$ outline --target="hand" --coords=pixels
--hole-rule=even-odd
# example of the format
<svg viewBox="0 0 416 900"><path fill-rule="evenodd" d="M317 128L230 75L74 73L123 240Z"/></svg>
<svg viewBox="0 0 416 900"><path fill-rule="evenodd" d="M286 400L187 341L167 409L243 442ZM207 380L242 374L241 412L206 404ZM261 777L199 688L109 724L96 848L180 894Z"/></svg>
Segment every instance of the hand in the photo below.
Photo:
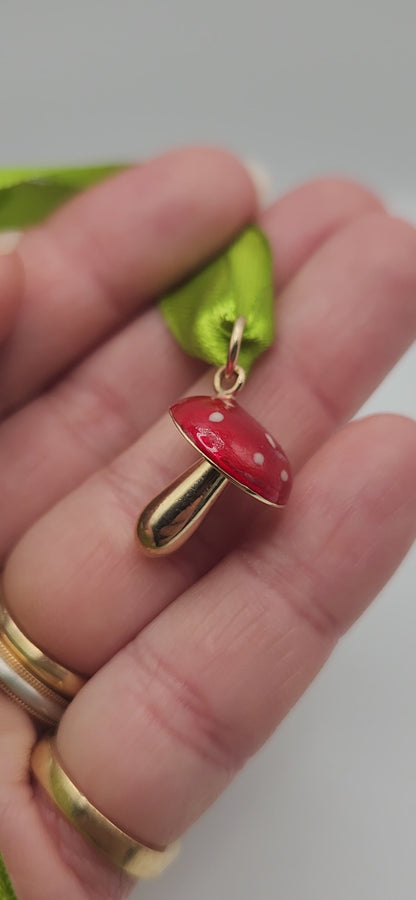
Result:
<svg viewBox="0 0 416 900"><path fill-rule="evenodd" d="M416 424L399 416L378 416L344 425L412 341L416 326L416 232L411 226L389 216L371 192L345 180L319 180L296 189L261 213L260 222L272 244L278 300L278 341L255 367L242 404L277 435L298 473L290 502L281 515L254 509L251 499L230 489L188 544L171 558L147 560L134 542L135 520L143 505L185 467L189 457L166 412L167 406L196 381L195 392L210 393L212 375L178 348L151 300L217 252L256 215L256 195L245 168L225 152L197 149L172 153L121 175L75 199L41 227L26 233L13 254L0 258L1 405L0 450L0 541L7 603L15 619L36 644L71 669L92 677L63 715L57 734L58 749L68 773L93 804L128 832L158 846L176 839L209 806L247 759L262 745L322 666L338 640L390 577L414 538L416 497ZM0 692L0 847L20 900L118 900L131 890L131 881L107 864L60 816L39 787L31 786L28 764L37 729L26 713Z"/></svg>

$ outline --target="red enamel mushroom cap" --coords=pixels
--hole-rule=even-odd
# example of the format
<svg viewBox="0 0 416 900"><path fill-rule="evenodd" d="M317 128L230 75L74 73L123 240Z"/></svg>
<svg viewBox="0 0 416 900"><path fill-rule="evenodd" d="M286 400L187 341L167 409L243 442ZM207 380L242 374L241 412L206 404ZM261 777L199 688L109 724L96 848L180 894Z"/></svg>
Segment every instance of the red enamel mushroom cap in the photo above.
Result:
<svg viewBox="0 0 416 900"><path fill-rule="evenodd" d="M218 397L200 396L186 398L173 405L170 410L173 421L184 436L213 466L222 472L234 483L260 500L270 505L283 506L287 503L292 484L290 465L286 456L275 440L256 420L243 410L232 396L223 395Z"/></svg>

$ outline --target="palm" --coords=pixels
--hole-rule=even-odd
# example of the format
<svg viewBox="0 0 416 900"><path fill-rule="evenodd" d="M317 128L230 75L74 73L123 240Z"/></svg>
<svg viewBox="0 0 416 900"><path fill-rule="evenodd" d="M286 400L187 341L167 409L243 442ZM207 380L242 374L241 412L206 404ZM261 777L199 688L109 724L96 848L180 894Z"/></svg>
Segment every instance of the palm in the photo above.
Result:
<svg viewBox="0 0 416 900"><path fill-rule="evenodd" d="M1 553L5 559L4 586L9 608L33 641L70 668L94 676L70 706L58 729L58 745L69 772L90 800L127 831L159 845L177 838L210 804L249 755L263 743L324 662L337 639L386 581L413 539L416 482L414 425L397 417L376 417L331 434L355 411L411 341L415 327L416 237L412 227L389 218L370 194L351 184L326 180L300 188L264 212L261 223L271 239L280 295L278 344L262 359L245 391L244 405L274 430L299 472L291 503L278 522L266 510L254 515L248 497L226 497L188 545L171 560L147 561L131 540L137 511L187 463L187 451L164 415L167 406L199 377L197 391L209 393L212 376L179 351L149 300L218 250L256 213L249 180L238 163L220 152L196 150L177 153L120 176L71 204L41 229L25 236L18 249L27 280L23 291L16 258L0 260L5 339L0 361L3 419L0 434ZM0 694L0 845L20 899L120 897L131 887L93 853L29 783L28 762L36 731L26 714Z"/></svg>

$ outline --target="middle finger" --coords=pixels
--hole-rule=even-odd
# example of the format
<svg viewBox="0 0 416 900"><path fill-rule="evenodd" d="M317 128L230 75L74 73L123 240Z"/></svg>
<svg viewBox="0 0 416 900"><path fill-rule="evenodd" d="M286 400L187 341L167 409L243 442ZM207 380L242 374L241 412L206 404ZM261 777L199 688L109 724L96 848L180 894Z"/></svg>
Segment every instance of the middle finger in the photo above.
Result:
<svg viewBox="0 0 416 900"><path fill-rule="evenodd" d="M189 585L217 561L239 536L235 523L241 523L252 501L245 497L224 497L221 519L214 511L190 543L170 559L148 560L140 554L133 539L135 517L140 508L185 465L190 455L166 416L123 455L66 498L29 531L12 554L5 571L5 591L11 612L39 646L68 666L88 674L99 667ZM280 333L278 347L264 358L247 388L245 404L278 437L297 469L339 423L352 414L412 340L415 331L416 241L414 228L378 212L362 218L337 234L318 251L283 292L280 305ZM210 381L205 379L195 386L195 393L210 391Z"/></svg>

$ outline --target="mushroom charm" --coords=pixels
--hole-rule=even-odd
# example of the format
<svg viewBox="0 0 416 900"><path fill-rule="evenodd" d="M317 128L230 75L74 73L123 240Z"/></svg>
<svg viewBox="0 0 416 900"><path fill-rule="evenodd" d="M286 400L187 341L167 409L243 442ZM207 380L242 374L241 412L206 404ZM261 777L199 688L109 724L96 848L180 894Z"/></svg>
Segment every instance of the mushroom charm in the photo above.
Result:
<svg viewBox="0 0 416 900"><path fill-rule="evenodd" d="M170 414L177 428L198 452L202 458L150 503L141 514L137 527L137 533L144 551L150 555L165 555L178 548L194 531L213 503L230 481L263 503L277 507L285 507L291 490L292 479L289 461L281 448L272 436L236 402L233 394L244 381L244 371L236 365L243 324L238 319L230 342L229 361L216 374L214 384L220 391L216 397L196 396L183 399L171 407ZM230 375L226 372L231 358ZM224 389L228 379L229 387ZM235 348L236 332L238 340Z"/></svg>

